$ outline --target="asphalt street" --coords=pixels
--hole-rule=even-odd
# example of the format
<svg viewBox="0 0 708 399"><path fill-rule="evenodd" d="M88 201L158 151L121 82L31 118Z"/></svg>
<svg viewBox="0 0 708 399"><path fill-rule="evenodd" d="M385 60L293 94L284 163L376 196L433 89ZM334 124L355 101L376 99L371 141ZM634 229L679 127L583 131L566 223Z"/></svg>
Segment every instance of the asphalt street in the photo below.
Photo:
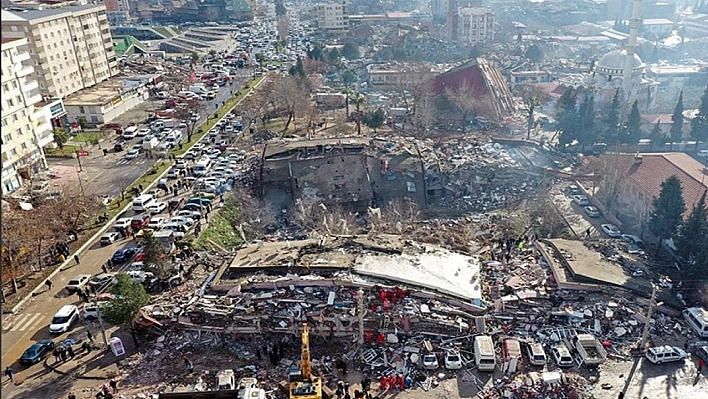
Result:
<svg viewBox="0 0 708 399"><path fill-rule="evenodd" d="M52 289L45 289L28 301L22 310L16 314L4 317L2 328L2 369L10 365L16 373L16 379L21 380L37 375L43 366L39 364L28 367L20 365L17 361L25 349L38 340L49 339L59 342L69 337L85 338L87 329L91 330L98 342L101 342L100 332L96 323L80 321L69 332L53 337L47 329L55 312L64 305L71 304L81 305L77 295L69 295L64 289L69 280L78 274L100 274L102 265L120 248L136 245L128 238L103 247L95 240L90 243L89 249L80 254L80 265L70 261L70 266L52 278ZM114 181L121 176L117 171L125 168L129 165L136 169L135 174L140 168L147 169L149 162L138 163L137 160L127 163L121 161L114 156L104 158L100 157L81 158L86 172L87 168L99 170L94 176L86 178L98 181ZM4 381L2 397L22 387L13 386ZM99 161L112 165L102 170ZM127 262L121 267L116 267L113 271L120 271L131 262ZM135 214L130 209L124 216L129 217ZM204 135L203 140L207 140L208 136Z"/></svg>

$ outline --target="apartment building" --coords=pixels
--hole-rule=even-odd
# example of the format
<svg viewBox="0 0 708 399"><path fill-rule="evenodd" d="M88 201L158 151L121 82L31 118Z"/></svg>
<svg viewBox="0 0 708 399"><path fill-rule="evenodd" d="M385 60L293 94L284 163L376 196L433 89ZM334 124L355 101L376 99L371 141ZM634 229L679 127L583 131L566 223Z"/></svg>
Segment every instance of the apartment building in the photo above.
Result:
<svg viewBox="0 0 708 399"><path fill-rule="evenodd" d="M2 194L9 194L22 186L23 179L29 179L32 174L46 168L46 160L42 148L53 141L52 126L46 110L41 104L42 98L33 68L29 63L28 39L3 38L1 48L1 89L2 93L0 101L2 130Z"/></svg>
<svg viewBox="0 0 708 399"><path fill-rule="evenodd" d="M459 8L457 12L458 16L457 41L468 46L473 46L479 44L491 43L494 39L494 23L495 17L493 12L490 8L482 7L474 7L466 8Z"/></svg>
<svg viewBox="0 0 708 399"><path fill-rule="evenodd" d="M326 32L336 33L339 32L348 32L349 28L349 13L346 1L336 3L335 2L318 4L316 6L316 25L317 29Z"/></svg>
<svg viewBox="0 0 708 399"><path fill-rule="evenodd" d="M445 18L447 17L450 4L450 0L431 0L431 12L434 18Z"/></svg>
<svg viewBox="0 0 708 399"><path fill-rule="evenodd" d="M42 9L34 9L18 12L2 10L1 14L2 38L27 38L29 47L30 61L36 72L40 91L44 97L63 98L82 89L106 80L118 73L117 64L105 5L68 5L63 7Z"/></svg>
<svg viewBox="0 0 708 399"><path fill-rule="evenodd" d="M122 24L127 23L129 19L130 5L128 0L97 0L97 4L105 5L108 18L111 24Z"/></svg>
<svg viewBox="0 0 708 399"><path fill-rule="evenodd" d="M703 38L708 36L708 14L693 14L685 17L683 23L686 36L698 38Z"/></svg>

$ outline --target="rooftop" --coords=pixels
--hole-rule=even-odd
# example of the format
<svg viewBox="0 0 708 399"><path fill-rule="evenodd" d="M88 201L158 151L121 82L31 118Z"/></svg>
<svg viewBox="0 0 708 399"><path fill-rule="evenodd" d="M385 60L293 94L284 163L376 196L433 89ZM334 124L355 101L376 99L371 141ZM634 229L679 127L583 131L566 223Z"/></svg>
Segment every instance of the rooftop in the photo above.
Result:
<svg viewBox="0 0 708 399"><path fill-rule="evenodd" d="M38 10L14 11L2 10L1 17L3 23L10 22L31 22L43 19L53 20L58 19L67 14L92 12L101 10L105 11L105 7L101 5L87 4L89 5L83 5L69 6L58 8L53 8Z"/></svg>
<svg viewBox="0 0 708 399"><path fill-rule="evenodd" d="M65 105L93 105L104 104L120 96L122 92L129 89L137 86L143 83L147 83L150 79L157 75L138 75L134 76L130 76L114 77L108 80L99 83L91 87L84 89L72 94L63 100Z"/></svg>

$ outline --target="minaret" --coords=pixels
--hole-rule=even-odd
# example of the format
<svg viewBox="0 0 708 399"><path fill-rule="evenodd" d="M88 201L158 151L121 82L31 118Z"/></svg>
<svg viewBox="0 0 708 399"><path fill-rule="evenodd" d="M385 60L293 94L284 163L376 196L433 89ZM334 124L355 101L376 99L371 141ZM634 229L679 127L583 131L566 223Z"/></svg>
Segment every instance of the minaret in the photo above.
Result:
<svg viewBox="0 0 708 399"><path fill-rule="evenodd" d="M628 102L630 99L630 88L633 65L634 57L636 51L638 32L641 20L641 0L634 0L632 14L629 23L630 31L627 45L625 49L626 54L623 77L623 90Z"/></svg>

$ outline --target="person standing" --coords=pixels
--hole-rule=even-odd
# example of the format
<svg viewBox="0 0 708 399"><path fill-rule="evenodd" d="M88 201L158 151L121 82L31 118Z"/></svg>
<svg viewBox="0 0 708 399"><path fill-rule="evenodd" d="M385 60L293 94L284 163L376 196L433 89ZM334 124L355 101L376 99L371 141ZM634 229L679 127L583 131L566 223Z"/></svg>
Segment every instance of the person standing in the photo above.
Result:
<svg viewBox="0 0 708 399"><path fill-rule="evenodd" d="M114 393L118 391L117 384L117 380L114 378L109 381L109 384Z"/></svg>
<svg viewBox="0 0 708 399"><path fill-rule="evenodd" d="M95 341L94 340L93 334L89 331L87 329L87 334L86 332L87 337L91 344L92 342L92 345Z"/></svg>
<svg viewBox="0 0 708 399"><path fill-rule="evenodd" d="M75 353L72 346L67 346L67 352L70 359L74 359L75 355Z"/></svg>
<svg viewBox="0 0 708 399"><path fill-rule="evenodd" d="M705 364L705 361L701 358L699 361L697 369L697 376L695 377L700 377L703 368Z"/></svg>
<svg viewBox="0 0 708 399"><path fill-rule="evenodd" d="M14 383L14 371L9 365L5 370L5 374L10 380L10 381Z"/></svg>
<svg viewBox="0 0 708 399"><path fill-rule="evenodd" d="M51 290L53 285L53 284L48 278L45 282L45 284L48 288L48 290Z"/></svg>
<svg viewBox="0 0 708 399"><path fill-rule="evenodd" d="M77 265L81 264L80 263L80 262L79 258L77 254L75 254L74 257L74 259Z"/></svg>

